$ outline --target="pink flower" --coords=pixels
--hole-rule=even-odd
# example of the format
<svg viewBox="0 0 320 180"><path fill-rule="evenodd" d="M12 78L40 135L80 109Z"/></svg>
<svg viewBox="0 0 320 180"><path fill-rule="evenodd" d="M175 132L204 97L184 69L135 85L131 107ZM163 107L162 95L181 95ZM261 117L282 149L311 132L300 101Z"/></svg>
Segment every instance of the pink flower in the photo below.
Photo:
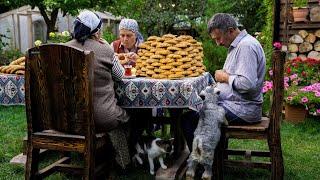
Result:
<svg viewBox="0 0 320 180"><path fill-rule="evenodd" d="M284 77L284 82L288 82L289 81L289 77Z"/></svg>
<svg viewBox="0 0 320 180"><path fill-rule="evenodd" d="M297 78L299 76L296 74L294 74L290 76L290 80L293 80Z"/></svg>
<svg viewBox="0 0 320 180"><path fill-rule="evenodd" d="M320 114L320 109L318 109L316 110L317 114Z"/></svg>
<svg viewBox="0 0 320 180"><path fill-rule="evenodd" d="M320 97L320 91L316 91L315 94L316 97Z"/></svg>
<svg viewBox="0 0 320 180"><path fill-rule="evenodd" d="M265 93L269 90L268 89L266 86L263 86L262 92Z"/></svg>
<svg viewBox="0 0 320 180"><path fill-rule="evenodd" d="M274 48L280 50L282 46L283 45L279 42L274 42L273 46L276 47Z"/></svg>
<svg viewBox="0 0 320 180"><path fill-rule="evenodd" d="M303 97L302 99L301 97L301 102L303 103L307 103L308 102L308 98L307 97Z"/></svg>
<svg viewBox="0 0 320 180"><path fill-rule="evenodd" d="M273 71L271 70L269 70L269 75L272 76L273 75Z"/></svg>
<svg viewBox="0 0 320 180"><path fill-rule="evenodd" d="M288 96L287 99L288 101L292 101L293 97L292 96Z"/></svg>

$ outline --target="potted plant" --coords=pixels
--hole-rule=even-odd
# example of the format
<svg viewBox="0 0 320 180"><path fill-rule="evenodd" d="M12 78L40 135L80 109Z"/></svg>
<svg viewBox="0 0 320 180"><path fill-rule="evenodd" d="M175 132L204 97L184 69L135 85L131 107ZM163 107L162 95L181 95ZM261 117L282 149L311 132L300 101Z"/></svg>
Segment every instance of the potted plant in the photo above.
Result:
<svg viewBox="0 0 320 180"><path fill-rule="evenodd" d="M285 92L285 100L286 104L285 109L285 119L290 122L294 122L295 123L304 121L305 118L308 112L313 115L320 115L320 83L315 83L308 86L300 87L296 86L292 86L288 88Z"/></svg>
<svg viewBox="0 0 320 180"><path fill-rule="evenodd" d="M308 0L293 0L293 6L292 10L294 21L295 22L304 22L308 21L307 18L307 17L309 13L308 4Z"/></svg>

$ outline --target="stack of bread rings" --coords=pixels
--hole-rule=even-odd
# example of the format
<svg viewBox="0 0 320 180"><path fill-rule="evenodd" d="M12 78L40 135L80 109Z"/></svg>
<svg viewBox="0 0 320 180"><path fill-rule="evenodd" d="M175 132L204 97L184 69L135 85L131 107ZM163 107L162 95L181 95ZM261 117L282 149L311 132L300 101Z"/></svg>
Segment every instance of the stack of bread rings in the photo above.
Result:
<svg viewBox="0 0 320 180"><path fill-rule="evenodd" d="M24 75L25 73L25 57L21 57L11 62L9 65L5 66L1 66L0 69L0 73L9 74L13 74Z"/></svg>
<svg viewBox="0 0 320 180"><path fill-rule="evenodd" d="M186 77L196 77L200 75L205 71L205 67L202 62L203 56L203 52L202 43L195 40L192 36L184 35L178 36L170 34L166 34L161 37L154 36L150 36L145 43L140 44L138 54L139 57L136 62L136 76L149 77L159 79L180 79Z"/></svg>

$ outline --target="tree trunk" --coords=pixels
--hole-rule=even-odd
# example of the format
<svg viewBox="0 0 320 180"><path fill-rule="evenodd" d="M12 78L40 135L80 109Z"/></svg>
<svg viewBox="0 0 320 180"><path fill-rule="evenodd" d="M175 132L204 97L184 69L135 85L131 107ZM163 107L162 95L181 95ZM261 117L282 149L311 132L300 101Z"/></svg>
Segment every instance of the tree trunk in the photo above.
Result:
<svg viewBox="0 0 320 180"><path fill-rule="evenodd" d="M55 32L56 30L55 26L59 10L60 9L56 9L58 8L52 10L50 16L50 20L49 18L45 7L43 6L38 6L39 9L41 14L43 17L47 26L47 40L49 37L49 33L51 32Z"/></svg>

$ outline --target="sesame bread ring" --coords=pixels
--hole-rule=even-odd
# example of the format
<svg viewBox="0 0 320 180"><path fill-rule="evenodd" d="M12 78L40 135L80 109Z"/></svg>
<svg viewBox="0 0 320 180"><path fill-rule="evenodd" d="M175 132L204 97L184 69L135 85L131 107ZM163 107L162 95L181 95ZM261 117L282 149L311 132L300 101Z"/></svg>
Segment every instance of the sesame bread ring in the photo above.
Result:
<svg viewBox="0 0 320 180"><path fill-rule="evenodd" d="M144 43L141 43L138 47L141 49L146 49L148 45Z"/></svg>
<svg viewBox="0 0 320 180"><path fill-rule="evenodd" d="M194 39L187 39L186 42L192 43L196 43L198 42Z"/></svg>
<svg viewBox="0 0 320 180"><path fill-rule="evenodd" d="M200 73L198 72L194 72L194 73L189 75L189 77L196 77L200 75Z"/></svg>
<svg viewBox="0 0 320 180"><path fill-rule="evenodd" d="M155 41L159 38L156 36L151 36L147 38L147 41Z"/></svg>
<svg viewBox="0 0 320 180"><path fill-rule="evenodd" d="M156 59L148 59L147 58L146 63L150 63L151 64L159 61Z"/></svg>
<svg viewBox="0 0 320 180"><path fill-rule="evenodd" d="M179 68L186 69L190 68L191 66L191 64L189 63L185 63L187 64L184 64L180 66L179 67Z"/></svg>
<svg viewBox="0 0 320 180"><path fill-rule="evenodd" d="M170 34L166 34L161 37L165 38L176 38L176 35Z"/></svg>
<svg viewBox="0 0 320 180"><path fill-rule="evenodd" d="M175 54L171 57L175 59L181 59L183 57L181 55Z"/></svg>
<svg viewBox="0 0 320 180"><path fill-rule="evenodd" d="M24 75L25 74L25 70L17 70L15 73L15 74L20 75Z"/></svg>
<svg viewBox="0 0 320 180"><path fill-rule="evenodd" d="M147 65L149 66L146 66L146 68L151 70L155 69L155 67L151 65Z"/></svg>
<svg viewBox="0 0 320 180"><path fill-rule="evenodd" d="M168 70L173 68L173 66L164 65L159 67L161 68L159 69Z"/></svg>
<svg viewBox="0 0 320 180"><path fill-rule="evenodd" d="M148 52L144 54L144 56L149 57L153 55L154 55L154 53Z"/></svg>
<svg viewBox="0 0 320 180"><path fill-rule="evenodd" d="M155 62L150 65L153 66L158 67L163 66L163 64L158 62Z"/></svg>
<svg viewBox="0 0 320 180"><path fill-rule="evenodd" d="M171 62L173 63L168 63L168 65L174 66L178 66L183 65L183 62Z"/></svg>
<svg viewBox="0 0 320 180"><path fill-rule="evenodd" d="M180 72L185 70L181 68L180 68L172 68L171 71L176 72Z"/></svg>
<svg viewBox="0 0 320 180"><path fill-rule="evenodd" d="M170 44L166 43L161 43L157 45L157 47L164 48L171 46Z"/></svg>
<svg viewBox="0 0 320 180"><path fill-rule="evenodd" d="M177 54L183 56L187 56L189 54L185 51L177 51L173 54Z"/></svg>
<svg viewBox="0 0 320 180"><path fill-rule="evenodd" d="M170 79L179 79L185 77L183 75L179 74L172 74L167 77Z"/></svg>
<svg viewBox="0 0 320 180"><path fill-rule="evenodd" d="M174 39L170 39L165 41L164 42L164 43L168 43L169 44L174 45L178 43L179 42Z"/></svg>
<svg viewBox="0 0 320 180"><path fill-rule="evenodd" d="M171 46L167 48L167 50L174 51L179 51L183 49L173 46Z"/></svg>
<svg viewBox="0 0 320 180"><path fill-rule="evenodd" d="M159 73L162 74L166 76L173 74L175 73L170 71L169 71L166 71Z"/></svg>
<svg viewBox="0 0 320 180"><path fill-rule="evenodd" d="M165 55L165 56L171 53L167 50L158 50L160 51L156 51L155 53L157 56L157 54L161 55Z"/></svg>
<svg viewBox="0 0 320 180"><path fill-rule="evenodd" d="M157 54L155 55L150 56L150 58L155 59L161 59L165 58L165 56Z"/></svg>
<svg viewBox="0 0 320 180"><path fill-rule="evenodd" d="M150 70L146 71L147 76L148 75L152 75L156 73L155 72L151 70Z"/></svg>
<svg viewBox="0 0 320 180"><path fill-rule="evenodd" d="M145 67L143 67L142 66L141 71L145 72L149 70Z"/></svg>
<svg viewBox="0 0 320 180"><path fill-rule="evenodd" d="M154 72L158 73L162 73L166 71L164 70L159 68L155 68L154 71Z"/></svg>

